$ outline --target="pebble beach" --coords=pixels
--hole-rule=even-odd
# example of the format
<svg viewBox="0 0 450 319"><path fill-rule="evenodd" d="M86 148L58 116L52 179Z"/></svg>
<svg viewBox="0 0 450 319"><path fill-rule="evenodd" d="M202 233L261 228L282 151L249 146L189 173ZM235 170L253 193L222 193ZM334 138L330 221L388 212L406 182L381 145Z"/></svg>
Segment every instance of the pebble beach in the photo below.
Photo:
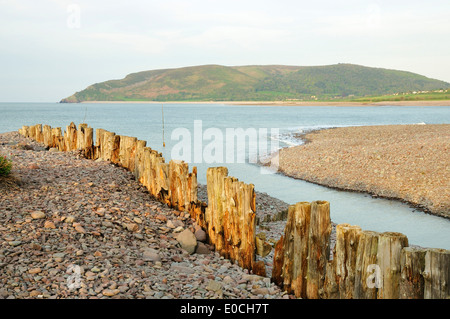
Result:
<svg viewBox="0 0 450 319"><path fill-rule="evenodd" d="M449 191L450 179L450 124L389 125L335 128L316 131L298 136L307 142L303 145L279 150L279 170L285 175L330 187L347 190L370 193L375 196L398 199L408 203L426 212L449 218L450 214L450 195Z"/></svg>
<svg viewBox="0 0 450 319"><path fill-rule="evenodd" d="M242 299L286 299L293 298L272 283L270 279L274 251L263 258L257 255L257 260L264 260L267 276L257 276L223 258L205 242L205 235L187 214L178 212L153 199L144 187L137 182L131 173L108 162L85 159L75 152L59 152L53 149L47 150L41 145L14 132L0 134L0 153L12 159L14 164L11 176L0 181L0 299L54 299L67 298L94 299L121 298L126 299L219 298ZM258 224L258 232L266 231L268 240L273 242L280 238L284 230L284 221L270 222L270 217L287 208L288 204L262 193L257 193L257 218L267 220ZM196 251L191 254L181 247L178 236L186 230L196 235ZM206 186L199 185L199 198L207 201Z"/></svg>

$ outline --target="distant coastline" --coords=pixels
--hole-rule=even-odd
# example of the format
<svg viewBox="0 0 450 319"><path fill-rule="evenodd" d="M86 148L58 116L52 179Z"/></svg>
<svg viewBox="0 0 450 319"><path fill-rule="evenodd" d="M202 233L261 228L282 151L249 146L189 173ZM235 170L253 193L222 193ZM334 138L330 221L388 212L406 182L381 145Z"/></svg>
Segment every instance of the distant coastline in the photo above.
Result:
<svg viewBox="0 0 450 319"><path fill-rule="evenodd" d="M251 105L274 106L450 106L450 100L420 100L418 101L391 101L369 102L355 102L335 101L331 102L321 101L84 101L79 103L83 104L87 103L92 104L111 104L115 103L132 104L215 104L238 105Z"/></svg>

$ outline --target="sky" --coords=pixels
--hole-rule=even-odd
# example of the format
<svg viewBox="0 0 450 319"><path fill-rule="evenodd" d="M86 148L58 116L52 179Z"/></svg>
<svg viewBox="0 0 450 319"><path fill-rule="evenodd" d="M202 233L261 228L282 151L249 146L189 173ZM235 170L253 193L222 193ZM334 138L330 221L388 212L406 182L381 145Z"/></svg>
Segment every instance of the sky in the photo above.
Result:
<svg viewBox="0 0 450 319"><path fill-rule="evenodd" d="M140 71L209 64L218 64L227 66L276 64L309 66L348 63L414 72L432 78L450 82L450 1L431 1L401 0L380 1L348 0L344 1L322 0L315 1L285 0L220 0L129 0L125 1L105 0L0 0L0 102L56 102L95 83L124 77L128 74Z"/></svg>

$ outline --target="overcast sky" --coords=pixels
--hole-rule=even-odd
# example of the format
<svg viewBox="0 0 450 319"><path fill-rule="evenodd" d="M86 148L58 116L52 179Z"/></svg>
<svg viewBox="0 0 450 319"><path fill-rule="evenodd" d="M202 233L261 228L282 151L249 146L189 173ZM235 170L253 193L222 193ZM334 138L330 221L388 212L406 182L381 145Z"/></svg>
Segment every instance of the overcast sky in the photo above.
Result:
<svg viewBox="0 0 450 319"><path fill-rule="evenodd" d="M112 0L0 0L0 101L17 101L56 102L94 83L121 78L130 73L147 70L208 64L233 65L266 64L305 65L323 65L346 63L410 71L450 83L450 1L394 1L353 1L245 0L183 0L141 0L116 1Z"/></svg>

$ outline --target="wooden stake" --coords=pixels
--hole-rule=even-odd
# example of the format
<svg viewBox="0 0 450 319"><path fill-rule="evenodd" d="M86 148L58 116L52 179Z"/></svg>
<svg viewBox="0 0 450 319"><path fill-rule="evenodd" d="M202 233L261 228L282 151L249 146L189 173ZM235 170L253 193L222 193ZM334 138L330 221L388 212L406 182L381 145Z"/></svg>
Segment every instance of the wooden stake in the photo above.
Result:
<svg viewBox="0 0 450 319"><path fill-rule="evenodd" d="M403 248L408 246L408 240L406 236L400 233L392 232L385 232L380 234L379 239L377 257L377 262L380 268L380 275L381 287L378 288L377 295L377 299L398 299L400 295L400 291L399 287L401 275L401 252Z"/></svg>
<svg viewBox="0 0 450 319"><path fill-rule="evenodd" d="M311 203L311 218L309 232L308 267L307 274L307 299L319 299L319 292L323 287L326 271L326 266L329 259L330 251L330 238L331 230L330 207L329 202L325 201L315 201Z"/></svg>
<svg viewBox="0 0 450 319"><path fill-rule="evenodd" d="M376 271L379 234L378 232L370 231L361 231L359 237L359 242L357 252L356 263L355 268L356 268L353 297L355 299L376 299L377 293L376 280L377 280L375 271Z"/></svg>
<svg viewBox="0 0 450 319"><path fill-rule="evenodd" d="M420 248L406 247L402 249L401 256L401 268L400 291L399 299L424 299L424 279L422 275L425 268L425 256L428 250Z"/></svg>
<svg viewBox="0 0 450 319"><path fill-rule="evenodd" d="M450 251L443 249L429 249L425 256L425 269L423 275L425 280L424 295L424 299L450 299L450 287L449 283L450 277Z"/></svg>

